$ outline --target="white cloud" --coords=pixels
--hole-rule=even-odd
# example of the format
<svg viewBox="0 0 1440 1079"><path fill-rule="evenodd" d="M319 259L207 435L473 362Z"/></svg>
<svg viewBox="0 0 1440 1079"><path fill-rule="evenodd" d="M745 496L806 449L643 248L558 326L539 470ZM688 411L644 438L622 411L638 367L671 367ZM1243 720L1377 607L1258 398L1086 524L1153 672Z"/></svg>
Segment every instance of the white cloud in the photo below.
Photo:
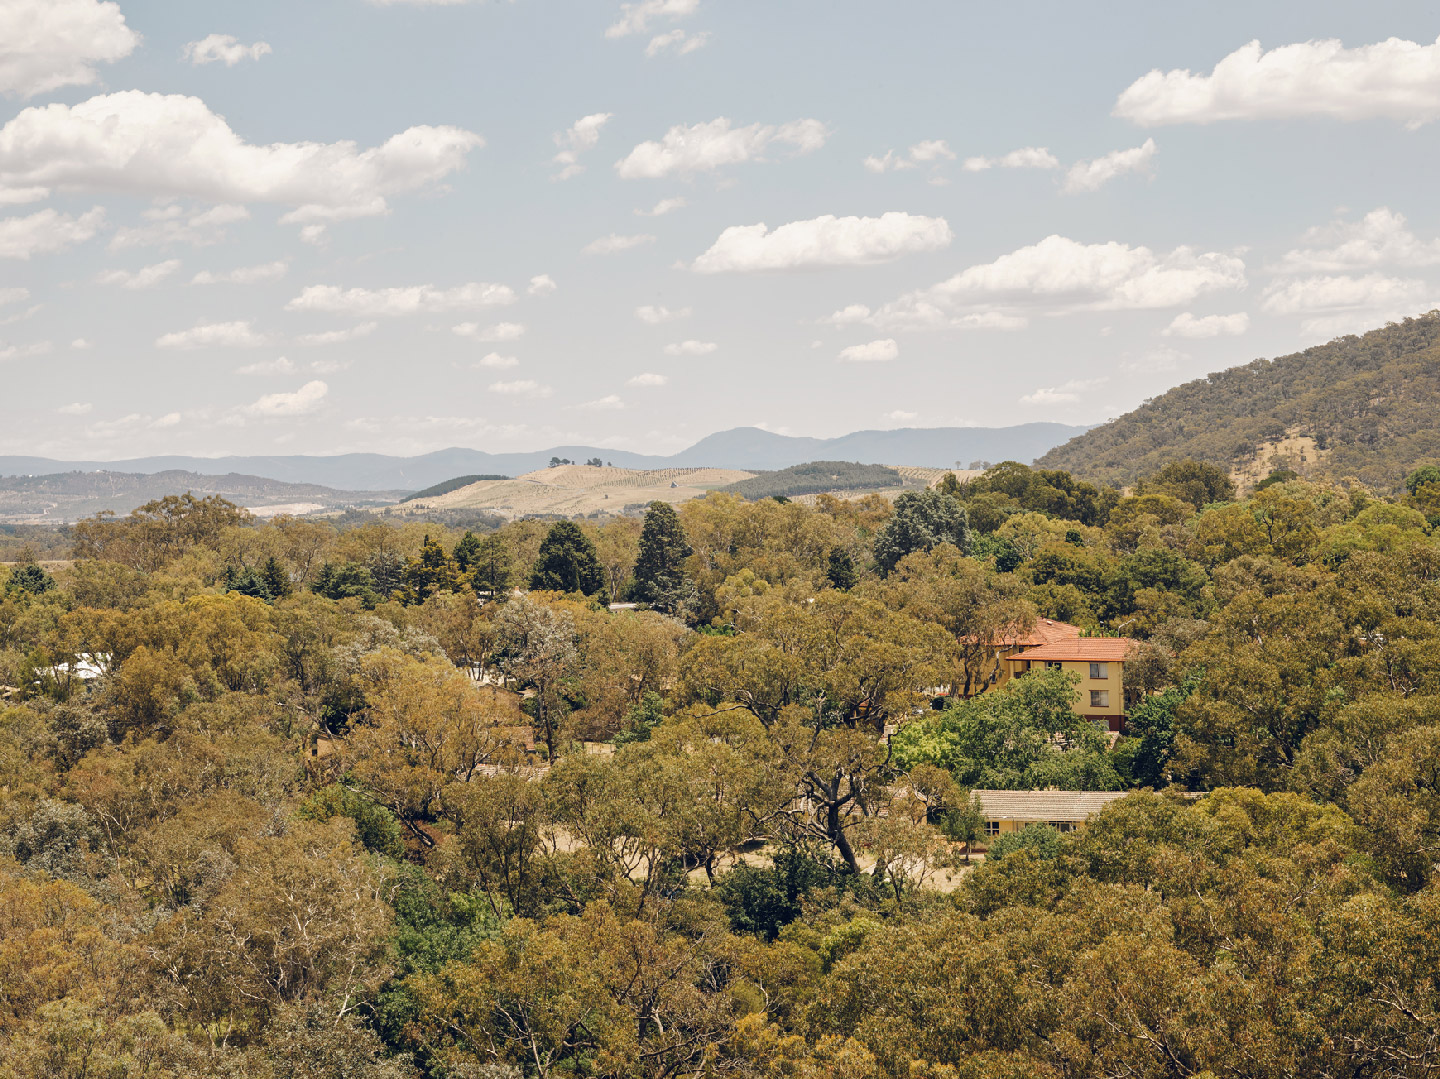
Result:
<svg viewBox="0 0 1440 1079"><path fill-rule="evenodd" d="M850 346L841 350L836 359L845 362L889 362L898 358L899 350L897 342L892 339L882 339L863 344Z"/></svg>
<svg viewBox="0 0 1440 1079"><path fill-rule="evenodd" d="M1227 315L1212 315L1197 318L1189 312L1183 312L1175 317L1162 333L1163 336L1175 336L1195 339L1222 336L1237 336L1245 333L1249 326L1249 315L1244 312Z"/></svg>
<svg viewBox="0 0 1440 1079"><path fill-rule="evenodd" d="M1045 147L1024 147L998 157L978 156L967 158L962 165L963 170L974 172L995 168L1020 168L1055 169L1061 167L1058 158Z"/></svg>
<svg viewBox="0 0 1440 1079"><path fill-rule="evenodd" d="M57 408L56 412L63 415L80 416L89 414L93 410L93 405L88 402L74 402Z"/></svg>
<svg viewBox="0 0 1440 1079"><path fill-rule="evenodd" d="M317 332L300 335L295 341L303 345L326 345L344 343L368 336L378 328L378 322L368 321L346 329Z"/></svg>
<svg viewBox="0 0 1440 1079"><path fill-rule="evenodd" d="M98 77L93 65L98 62L113 62L129 56L141 38L128 27L118 4L93 0L8 0L0 5L0 94L30 97L66 86L94 84Z"/></svg>
<svg viewBox="0 0 1440 1079"><path fill-rule="evenodd" d="M1040 388L1020 398L1021 404L1044 405L1077 402L1084 391L1104 383L1109 380L1103 377L1089 380L1070 380L1059 386Z"/></svg>
<svg viewBox="0 0 1440 1079"><path fill-rule="evenodd" d="M24 321L35 315L42 309L43 305L35 304L22 311L16 312L0 319L0 326L10 325ZM4 303L3 294L4 290L0 290L0 303Z"/></svg>
<svg viewBox="0 0 1440 1079"><path fill-rule="evenodd" d="M1064 190L1071 193L1094 191L1118 176L1132 172L1148 172L1157 150L1154 139L1148 139L1141 146L1125 150L1114 151L1094 160L1078 162L1067 171Z"/></svg>
<svg viewBox="0 0 1440 1079"><path fill-rule="evenodd" d="M0 258L28 260L32 255L56 252L90 240L103 225L105 213L102 208L96 207L78 216L67 215L48 208L27 216L0 219Z"/></svg>
<svg viewBox="0 0 1440 1079"><path fill-rule="evenodd" d="M1337 275L1315 276L1274 283L1266 289L1262 301L1262 309L1271 314L1289 314L1358 309L1374 310L1420 303L1432 290L1421 280L1390 277L1379 274L1368 274L1361 276Z"/></svg>
<svg viewBox="0 0 1440 1079"><path fill-rule="evenodd" d="M234 370L236 374L251 376L261 376L285 374L292 374L295 370L295 365L287 358L282 356L272 360L260 361L239 367Z"/></svg>
<svg viewBox="0 0 1440 1079"><path fill-rule="evenodd" d="M670 51L682 56L693 52L703 47L709 41L710 32L704 31L689 35L682 29L677 28L657 35L651 39L645 50L646 58L653 58L663 52Z"/></svg>
<svg viewBox="0 0 1440 1079"><path fill-rule="evenodd" d="M492 351L484 356L475 365L482 368L499 369L515 368L519 362L515 356L504 356Z"/></svg>
<svg viewBox="0 0 1440 1079"><path fill-rule="evenodd" d="M988 263L973 266L934 286L911 293L871 313L867 323L887 330L956 327L1009 329L1023 325L1024 311L1039 309L1057 314L1077 311L1155 309L1185 305L1210 292L1245 287L1245 263L1238 256L1220 253L1201 253L1183 245L1165 255L1115 242L1087 245L1055 234Z"/></svg>
<svg viewBox="0 0 1440 1079"><path fill-rule="evenodd" d="M542 296L555 292L558 286L549 274L541 274L531 277L527 291L530 296Z"/></svg>
<svg viewBox="0 0 1440 1079"><path fill-rule="evenodd" d="M336 286L308 286L286 305L286 310L319 312L365 318L384 317L399 317L417 314L435 314L509 304L515 301L515 294L508 286L481 282L473 282L447 289L426 285L377 289L353 288L347 290Z"/></svg>
<svg viewBox="0 0 1440 1079"><path fill-rule="evenodd" d="M606 30L605 37L613 39L648 32L654 20L682 18L694 14L699 7L699 0L639 0L622 4L620 18Z"/></svg>
<svg viewBox="0 0 1440 1079"><path fill-rule="evenodd" d="M113 270L104 272L97 276L97 283L117 286L133 290L145 289L153 286L171 275L180 267L181 263L179 259L172 259L141 268L137 271Z"/></svg>
<svg viewBox="0 0 1440 1079"><path fill-rule="evenodd" d="M1393 37L1379 43L1347 49L1339 39L1314 40L1265 51L1257 39L1222 59L1208 76L1184 70L1152 70L1121 92L1113 114L1144 126L1320 116L1349 121L1376 118L1393 119L1413 128L1440 117L1440 40L1429 46Z"/></svg>
<svg viewBox="0 0 1440 1079"><path fill-rule="evenodd" d="M718 350L718 344L713 342L705 342L692 339L666 345L664 349L665 354L672 356L701 356L710 354Z"/></svg>
<svg viewBox="0 0 1440 1079"><path fill-rule="evenodd" d="M864 167L874 173L912 169L924 164L934 163L944 160L954 160L956 156L944 140L927 140L912 145L906 154L902 155L888 149L883 157L869 156L863 160Z"/></svg>
<svg viewBox="0 0 1440 1079"><path fill-rule="evenodd" d="M597 239L586 246L582 252L586 254L610 254L622 252L655 242L656 236L648 234L623 235L613 233Z"/></svg>
<svg viewBox="0 0 1440 1079"><path fill-rule="evenodd" d="M22 287L0 287L0 305L24 301L29 298L30 294L28 288Z"/></svg>
<svg viewBox="0 0 1440 1079"><path fill-rule="evenodd" d="M347 369L351 364L351 360L331 359L316 359L305 366L308 371L318 374L333 374Z"/></svg>
<svg viewBox="0 0 1440 1079"><path fill-rule="evenodd" d="M517 340L524 335L526 328L522 323L502 322L484 328L474 322L465 322L452 327L452 334L481 342L501 342Z"/></svg>
<svg viewBox="0 0 1440 1079"><path fill-rule="evenodd" d="M635 308L636 317L641 321L651 325L656 325L671 321L687 318L692 314L692 308L686 307L672 310L663 306L651 305L645 305Z"/></svg>
<svg viewBox="0 0 1440 1079"><path fill-rule="evenodd" d="M201 271L191 279L191 285L232 284L253 284L277 280L284 277L288 271L288 263L283 260L239 268L223 272Z"/></svg>
<svg viewBox="0 0 1440 1079"><path fill-rule="evenodd" d="M479 135L451 126L415 126L363 152L352 142L247 144L197 97L126 91L92 98L76 105L55 104L24 109L0 129L0 188L38 188L62 190L106 190L156 196L192 197L220 203L266 202L293 207L281 220L300 223L385 214L386 197L434 184L463 166L467 153L484 143Z"/></svg>
<svg viewBox="0 0 1440 1079"><path fill-rule="evenodd" d="M912 422L918 418L918 413L901 410L895 410L882 414L881 419L886 422L899 423L903 424Z"/></svg>
<svg viewBox="0 0 1440 1079"><path fill-rule="evenodd" d="M672 197L659 200L651 210L637 209L634 213L638 216L645 216L656 217L663 216L682 208L688 204L684 197Z"/></svg>
<svg viewBox="0 0 1440 1079"><path fill-rule="evenodd" d="M1148 350L1137 357L1124 359L1118 365L1118 370L1123 373L1132 374L1152 374L1172 372L1179 368L1181 361L1188 360L1189 355L1172 348L1163 347Z"/></svg>
<svg viewBox="0 0 1440 1079"><path fill-rule="evenodd" d="M953 160L957 157L944 140L925 140L913 145L910 149L911 158L915 161L925 163L942 160Z"/></svg>
<svg viewBox="0 0 1440 1079"><path fill-rule="evenodd" d="M250 213L245 207L233 204L223 204L200 211L186 210L173 203L148 209L141 214L148 224L117 229L108 246L112 251L141 246L168 246L181 243L199 247L213 245L226 239L226 226L250 219Z"/></svg>
<svg viewBox="0 0 1440 1079"><path fill-rule="evenodd" d="M562 181L584 171L584 167L577 162L581 154L594 148L598 143L601 131L613 113L595 113L583 117L564 132L554 135L554 140L560 150L551 161L562 168L553 178Z"/></svg>
<svg viewBox="0 0 1440 1079"><path fill-rule="evenodd" d="M212 33L201 40L189 43L184 47L183 56L194 65L201 65L219 61L231 68L245 59L258 60L272 52L270 45L262 40L248 46L242 45L233 35Z"/></svg>
<svg viewBox="0 0 1440 1079"><path fill-rule="evenodd" d="M701 273L762 271L869 265L891 261L907 254L935 250L948 246L953 235L944 218L919 216L892 211L876 218L826 216L782 225L771 232L765 224L728 227L706 253L697 258L691 268Z"/></svg>
<svg viewBox="0 0 1440 1079"><path fill-rule="evenodd" d="M323 247L328 243L328 225L323 223L310 223L302 226L299 232L299 237L302 242L312 246Z"/></svg>
<svg viewBox="0 0 1440 1079"><path fill-rule="evenodd" d="M759 160L769 147L780 144L792 147L797 154L809 153L822 147L829 134L824 124L815 119L803 119L776 126L755 124L735 129L728 118L721 117L712 121L689 126L677 125L669 129L660 141L647 141L636 146L627 157L615 164L619 176L628 179L652 179L710 171L724 166Z"/></svg>
<svg viewBox="0 0 1440 1079"><path fill-rule="evenodd" d="M666 385L669 380L667 375L649 372L644 372L629 379L626 384L633 387L658 387Z"/></svg>
<svg viewBox="0 0 1440 1079"><path fill-rule="evenodd" d="M71 348L77 350L86 350L92 347L89 341L83 338L76 338L71 343Z"/></svg>
<svg viewBox="0 0 1440 1079"><path fill-rule="evenodd" d="M173 427L181 423L182 415L178 412L172 412L157 418L147 414L131 413L114 420L94 422L85 431L86 437L94 439L130 436L143 431Z"/></svg>
<svg viewBox="0 0 1440 1079"><path fill-rule="evenodd" d="M51 341L41 341L23 345L0 345L0 360L7 360L48 354L53 348Z"/></svg>
<svg viewBox="0 0 1440 1079"><path fill-rule="evenodd" d="M1391 277L1373 273L1361 276L1339 275L1314 276L1272 283L1265 291L1261 307L1268 313L1280 315L1308 315L1301 323L1301 330L1305 335L1326 337L1369 330L1440 306L1435 299L1435 290L1422 280Z"/></svg>
<svg viewBox="0 0 1440 1079"><path fill-rule="evenodd" d="M1320 273L1372 268L1383 265L1418 267L1440 264L1440 240L1422 241L1411 232L1404 216L1382 207L1370 212L1359 222L1336 221L1327 226L1314 228L1305 233L1304 242L1318 246L1293 250L1285 254L1276 269L1283 273Z"/></svg>
<svg viewBox="0 0 1440 1079"><path fill-rule="evenodd" d="M249 321L232 321L221 323L201 323L188 330L169 333L161 336L155 342L157 347L182 350L215 347L257 347L267 343L265 336L254 331Z"/></svg>
<svg viewBox="0 0 1440 1079"><path fill-rule="evenodd" d="M573 406L578 409L599 411L610 410L619 410L626 407L624 401L616 393L601 398Z"/></svg>
<svg viewBox="0 0 1440 1079"><path fill-rule="evenodd" d="M510 396L520 396L534 398L545 398L551 396L553 390L549 386L544 386L533 380L518 380L514 381L501 381L490 384L490 390L495 393Z"/></svg>
<svg viewBox="0 0 1440 1079"><path fill-rule="evenodd" d="M322 380L311 380L292 393L275 393L262 396L241 411L253 416L268 418L280 418L306 415L314 412L320 408L328 392L328 385Z"/></svg>
<svg viewBox="0 0 1440 1079"><path fill-rule="evenodd" d="M871 309L867 306L862 304L851 304L818 321L835 326L841 326L865 323L872 317Z"/></svg>

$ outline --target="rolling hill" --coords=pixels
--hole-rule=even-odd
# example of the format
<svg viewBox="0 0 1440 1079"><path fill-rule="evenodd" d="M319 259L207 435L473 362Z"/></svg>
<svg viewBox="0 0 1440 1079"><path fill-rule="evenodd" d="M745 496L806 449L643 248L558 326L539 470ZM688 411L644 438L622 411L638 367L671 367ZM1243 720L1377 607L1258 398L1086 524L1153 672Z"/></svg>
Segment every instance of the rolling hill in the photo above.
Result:
<svg viewBox="0 0 1440 1079"><path fill-rule="evenodd" d="M1176 458L1200 458L1229 468L1242 485L1255 482L1280 464L1313 478L1352 476L1379 490L1394 490L1418 464L1440 462L1440 311L1355 336L1348 336L1294 354L1235 367L1177 387L1121 417L1090 430L1038 458L1037 467L1065 469L1087 480L1125 486Z"/></svg>
<svg viewBox="0 0 1440 1079"><path fill-rule="evenodd" d="M511 479L479 481L433 496L409 500L390 511L392 515L423 514L436 510L473 509L512 519L529 516L580 516L634 512L655 500L679 503L733 483L751 478L752 472L711 468L675 468L639 470L600 466L564 465L544 468Z"/></svg>

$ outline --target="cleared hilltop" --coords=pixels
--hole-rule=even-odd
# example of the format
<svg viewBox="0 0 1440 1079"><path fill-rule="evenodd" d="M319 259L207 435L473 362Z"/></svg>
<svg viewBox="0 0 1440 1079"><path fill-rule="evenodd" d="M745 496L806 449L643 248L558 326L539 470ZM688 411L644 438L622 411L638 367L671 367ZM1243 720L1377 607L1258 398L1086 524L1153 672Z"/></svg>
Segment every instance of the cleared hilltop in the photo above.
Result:
<svg viewBox="0 0 1440 1079"><path fill-rule="evenodd" d="M410 500L391 510L391 514L422 514L436 510L475 509L511 519L529 516L561 516L574 517L639 511L652 500L679 503L733 483L752 478L754 473L738 470L707 468L676 468L645 470L571 464L545 468L510 479L477 481L434 496Z"/></svg>

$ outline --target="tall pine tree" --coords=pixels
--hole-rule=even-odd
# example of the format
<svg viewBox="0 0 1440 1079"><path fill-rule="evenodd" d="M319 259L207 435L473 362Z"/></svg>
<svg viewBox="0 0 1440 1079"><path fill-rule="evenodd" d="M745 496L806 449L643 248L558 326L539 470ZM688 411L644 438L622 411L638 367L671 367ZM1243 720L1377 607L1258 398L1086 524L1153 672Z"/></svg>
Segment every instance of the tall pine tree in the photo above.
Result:
<svg viewBox="0 0 1440 1079"><path fill-rule="evenodd" d="M539 555L530 579L530 589L581 593L590 597L604 593L605 579L594 545L575 522L563 520L553 526L541 545Z"/></svg>
<svg viewBox="0 0 1440 1079"><path fill-rule="evenodd" d="M677 513L671 504L658 500L650 503L645 517L634 575L633 595L638 600L670 614L679 614L690 605L687 601L695 589L685 576L684 563L692 551Z"/></svg>

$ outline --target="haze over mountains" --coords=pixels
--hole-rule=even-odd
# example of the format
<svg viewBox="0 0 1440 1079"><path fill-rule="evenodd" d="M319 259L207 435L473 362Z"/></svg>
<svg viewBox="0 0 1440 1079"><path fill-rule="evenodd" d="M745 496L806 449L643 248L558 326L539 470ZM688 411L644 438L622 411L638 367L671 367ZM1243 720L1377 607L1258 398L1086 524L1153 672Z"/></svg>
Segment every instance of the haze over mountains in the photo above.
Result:
<svg viewBox="0 0 1440 1079"><path fill-rule="evenodd" d="M553 456L580 462L597 457L623 468L717 467L753 471L779 469L818 459L951 468L975 461L1032 460L1088 428L1056 423L1033 423L1001 428L961 427L862 431L830 439L787 436L747 426L711 435L674 455L650 455L591 446L558 446L531 452L490 454L480 450L452 448L410 458L363 453L328 456L241 456L223 457L161 456L115 461L62 461L38 457L0 456L0 476L32 476L74 471L106 471L148 474L178 469L213 476L234 472L289 483L316 484L345 491L415 491L466 473L518 475L545 467Z"/></svg>

